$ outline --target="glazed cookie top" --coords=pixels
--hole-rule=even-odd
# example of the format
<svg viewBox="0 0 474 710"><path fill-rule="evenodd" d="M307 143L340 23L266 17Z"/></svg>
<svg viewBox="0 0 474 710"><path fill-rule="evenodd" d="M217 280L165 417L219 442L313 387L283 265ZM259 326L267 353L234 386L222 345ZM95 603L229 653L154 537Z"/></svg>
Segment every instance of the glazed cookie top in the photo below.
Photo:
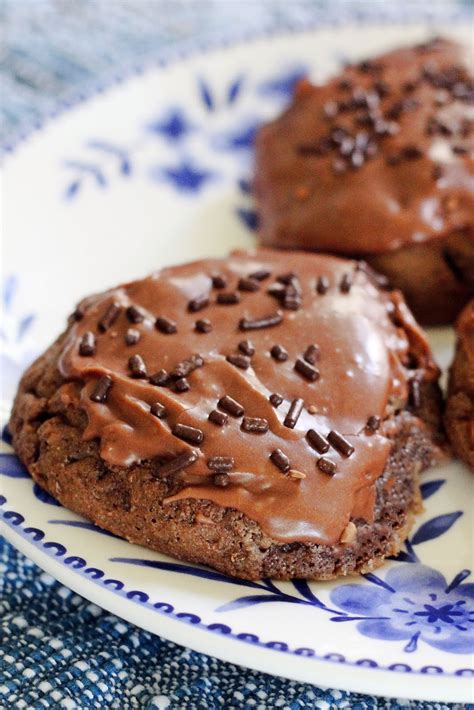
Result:
<svg viewBox="0 0 474 710"><path fill-rule="evenodd" d="M420 380L438 377L425 340L398 293L381 290L375 275L362 263L323 256L262 250L255 252L236 252L226 259L205 260L166 269L81 302L72 320L58 365L66 381L60 394L64 401L83 408L88 417L85 439L100 438L101 456L110 465L127 467L153 459L152 474L174 482L167 502L187 498L205 499L243 512L277 540L335 543L351 518L373 519L376 480L382 473L390 451L390 415L418 396Z"/></svg>
<svg viewBox="0 0 474 710"><path fill-rule="evenodd" d="M293 103L282 116L262 128L258 134L255 191L259 199L260 231L263 244L284 247L300 247L351 255L384 253L411 243L420 243L458 229L474 228L474 162L473 158L474 92L471 49L446 40L437 39L425 44L398 50L369 61L347 67L341 75L322 86L314 86L304 79L297 85Z"/></svg>

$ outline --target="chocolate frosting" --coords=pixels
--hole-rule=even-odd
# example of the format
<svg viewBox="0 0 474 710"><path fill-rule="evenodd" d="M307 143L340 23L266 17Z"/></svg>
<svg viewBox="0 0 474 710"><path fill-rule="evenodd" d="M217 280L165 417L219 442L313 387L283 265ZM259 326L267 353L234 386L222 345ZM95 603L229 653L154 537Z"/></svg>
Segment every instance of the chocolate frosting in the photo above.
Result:
<svg viewBox="0 0 474 710"><path fill-rule="evenodd" d="M351 518L373 519L376 481L384 469L391 447L387 417L407 405L410 378L435 379L439 375L424 338L397 292L380 291L374 275L362 264L326 256L260 250L255 252L236 252L227 259L212 259L163 269L142 280L129 283L81 302L71 323L58 365L64 379L63 396L70 402L73 390L78 392L76 404L88 414L84 439L99 439L102 459L110 466L128 467L148 459L156 462L156 476L171 476L176 484L164 505L186 498L206 499L244 513L276 540L335 544ZM323 458L308 440L307 431L313 430L331 441ZM220 398L230 397L244 409L230 407ZM187 459L187 463L172 472L177 456ZM223 426L208 417L214 411L218 420L228 417ZM290 464L282 467L277 449Z"/></svg>
<svg viewBox="0 0 474 710"><path fill-rule="evenodd" d="M474 243L474 184L473 135L474 115L473 50L450 41L438 39L424 45L401 49L360 64L347 67L342 74L322 86L314 86L304 79L297 85L293 103L282 116L262 128L257 135L255 191L258 200L261 242L265 245L288 248L303 248L361 257L393 251L409 244L420 243L461 230L469 230Z"/></svg>

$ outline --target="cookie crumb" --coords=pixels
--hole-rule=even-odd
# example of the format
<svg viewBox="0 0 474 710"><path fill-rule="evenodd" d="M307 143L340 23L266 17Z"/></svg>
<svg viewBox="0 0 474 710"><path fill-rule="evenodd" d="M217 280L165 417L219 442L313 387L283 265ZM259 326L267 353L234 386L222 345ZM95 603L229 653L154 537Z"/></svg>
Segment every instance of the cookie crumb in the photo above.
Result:
<svg viewBox="0 0 474 710"><path fill-rule="evenodd" d="M356 539L357 535L357 529L354 523L351 520L346 526L341 536L340 540L341 544L349 544L353 543Z"/></svg>
<svg viewBox="0 0 474 710"><path fill-rule="evenodd" d="M299 471L295 469L290 469L288 473L288 476L293 479L297 480L301 480L306 478L306 474L303 472Z"/></svg>

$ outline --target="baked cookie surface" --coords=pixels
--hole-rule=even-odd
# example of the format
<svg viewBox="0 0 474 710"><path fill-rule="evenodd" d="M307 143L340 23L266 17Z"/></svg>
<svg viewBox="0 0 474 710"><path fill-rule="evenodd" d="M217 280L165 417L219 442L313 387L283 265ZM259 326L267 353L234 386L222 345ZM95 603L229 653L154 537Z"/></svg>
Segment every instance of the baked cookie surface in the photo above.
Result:
<svg viewBox="0 0 474 710"><path fill-rule="evenodd" d="M416 317L427 325L452 322L464 304L474 296L474 92L472 50L441 38L423 45L402 49L350 67L324 85L314 86L304 79L297 86L292 104L279 118L261 128L256 137L255 191L260 223L260 238L262 245L311 250L365 259L403 292Z"/></svg>
<svg viewBox="0 0 474 710"><path fill-rule="evenodd" d="M464 461L474 471L474 301L471 301L463 311L457 322L457 343L455 357L450 370L445 418L446 429L456 455Z"/></svg>
<svg viewBox="0 0 474 710"><path fill-rule="evenodd" d="M262 250L172 267L84 300L75 311L64 334L25 373L12 411L11 428L15 449L37 482L68 507L126 539L187 560L208 564L229 574L249 578L268 576L324 579L374 567L399 549L419 505L418 473L438 459L439 416L438 372L424 337L398 293L380 289L376 277L364 263L324 256Z"/></svg>

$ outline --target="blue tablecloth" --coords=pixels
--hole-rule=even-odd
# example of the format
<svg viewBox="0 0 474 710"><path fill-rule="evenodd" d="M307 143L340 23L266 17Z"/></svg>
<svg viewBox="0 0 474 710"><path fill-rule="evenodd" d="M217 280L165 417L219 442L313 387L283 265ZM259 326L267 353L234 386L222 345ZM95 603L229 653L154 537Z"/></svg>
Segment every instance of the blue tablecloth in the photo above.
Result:
<svg viewBox="0 0 474 710"><path fill-rule="evenodd" d="M237 708L267 709L342 708L409 708L441 710L453 706L378 698L313 687L251 671L184 649L135 627L106 612L57 583L7 543L0 540L0 708L118 708L194 709ZM0 7L6 37L5 63L0 71L3 144L8 151L53 113L59 101L67 100L70 95L87 94L95 83L112 81L116 71L168 55L196 42L211 44L269 30L364 19L437 18L468 14L472 8L470 0L393 1L293 0L254 1L236 0L197 0L193 2L158 0L5 0Z"/></svg>

